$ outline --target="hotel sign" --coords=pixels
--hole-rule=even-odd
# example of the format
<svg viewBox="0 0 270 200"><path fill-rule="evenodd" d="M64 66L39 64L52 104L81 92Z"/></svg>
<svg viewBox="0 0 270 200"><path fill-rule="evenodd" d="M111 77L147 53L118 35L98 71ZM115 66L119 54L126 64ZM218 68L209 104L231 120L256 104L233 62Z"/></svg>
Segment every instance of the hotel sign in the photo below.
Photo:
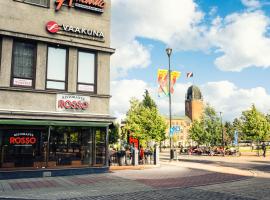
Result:
<svg viewBox="0 0 270 200"><path fill-rule="evenodd" d="M55 1L56 5L56 11L60 10L63 5L67 5L69 7L73 7L83 9L100 13L103 13L104 11L105 4L104 0L57 0Z"/></svg>
<svg viewBox="0 0 270 200"><path fill-rule="evenodd" d="M88 96L70 95L62 94L57 94L56 103L56 110L59 111L73 111L77 112L86 110L89 106L90 102L90 97Z"/></svg>
<svg viewBox="0 0 270 200"><path fill-rule="evenodd" d="M104 33L101 31L90 29L79 27L73 26L68 24L64 24L60 25L54 21L50 21L46 24L46 28L49 33L54 34L58 33L59 32L64 32L76 36L80 35L80 36L88 38L92 40L103 41L104 41Z"/></svg>

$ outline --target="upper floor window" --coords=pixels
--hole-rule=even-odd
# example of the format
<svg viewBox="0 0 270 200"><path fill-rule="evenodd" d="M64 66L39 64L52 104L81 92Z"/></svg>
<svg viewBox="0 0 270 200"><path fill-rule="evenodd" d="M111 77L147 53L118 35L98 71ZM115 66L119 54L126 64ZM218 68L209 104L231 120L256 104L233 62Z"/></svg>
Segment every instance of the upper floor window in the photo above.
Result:
<svg viewBox="0 0 270 200"><path fill-rule="evenodd" d="M49 7L49 4L50 0L15 0L17 1L31 4L38 5L46 7Z"/></svg>
<svg viewBox="0 0 270 200"><path fill-rule="evenodd" d="M48 48L48 52L47 71L47 76L46 87L47 89L66 90L66 77L67 55L67 51L65 48L49 47Z"/></svg>
<svg viewBox="0 0 270 200"><path fill-rule="evenodd" d="M13 44L12 65L12 77L11 81L12 81L11 85L14 86L33 87L34 81L34 74L36 63L36 44L25 42L18 41L14 41Z"/></svg>
<svg viewBox="0 0 270 200"><path fill-rule="evenodd" d="M87 52L79 51L78 54L78 83L77 87L78 91L85 92L95 92L96 90L96 78L95 59L95 54Z"/></svg>
<svg viewBox="0 0 270 200"><path fill-rule="evenodd" d="M2 57L2 38L0 38L0 71L1 73L1 69Z"/></svg>

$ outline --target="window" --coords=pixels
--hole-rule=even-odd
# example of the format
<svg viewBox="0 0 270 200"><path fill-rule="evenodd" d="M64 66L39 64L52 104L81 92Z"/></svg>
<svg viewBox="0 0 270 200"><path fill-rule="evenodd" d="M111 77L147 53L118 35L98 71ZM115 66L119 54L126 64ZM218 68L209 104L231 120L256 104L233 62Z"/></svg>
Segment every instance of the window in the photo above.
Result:
<svg viewBox="0 0 270 200"><path fill-rule="evenodd" d="M78 57L78 81L77 90L83 92L95 92L96 89L95 84L95 54L86 52L80 52L79 50Z"/></svg>
<svg viewBox="0 0 270 200"><path fill-rule="evenodd" d="M1 69L2 57L2 38L0 38L0 71L1 73Z"/></svg>
<svg viewBox="0 0 270 200"><path fill-rule="evenodd" d="M22 42L18 41L14 41L13 45L12 68L12 81L11 85L14 86L33 87L34 77L34 71L36 63L36 45L32 43Z"/></svg>
<svg viewBox="0 0 270 200"><path fill-rule="evenodd" d="M49 47L48 48L48 52L47 71L47 75L46 88L49 89L66 90L66 66L67 54L67 50L63 48Z"/></svg>
<svg viewBox="0 0 270 200"><path fill-rule="evenodd" d="M41 6L48 7L49 7L49 4L50 0L14 0L17 1L27 3Z"/></svg>

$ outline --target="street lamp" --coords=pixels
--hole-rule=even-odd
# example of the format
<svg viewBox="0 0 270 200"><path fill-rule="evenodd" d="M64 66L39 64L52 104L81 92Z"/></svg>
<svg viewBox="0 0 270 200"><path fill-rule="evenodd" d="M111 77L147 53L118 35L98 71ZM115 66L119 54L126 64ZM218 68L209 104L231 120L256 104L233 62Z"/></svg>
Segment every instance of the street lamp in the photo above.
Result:
<svg viewBox="0 0 270 200"><path fill-rule="evenodd" d="M169 82L169 92L168 90L169 94L169 128L170 144L170 161L172 160L173 156L172 144L171 131L171 76L170 61L170 57L172 53L172 49L170 48L166 48L166 52L168 56L169 64L169 72L168 76Z"/></svg>
<svg viewBox="0 0 270 200"><path fill-rule="evenodd" d="M223 152L223 157L225 155L224 142L224 135L223 130L222 117L222 112L220 112L220 116L221 126L221 130L222 142L221 140L222 144Z"/></svg>

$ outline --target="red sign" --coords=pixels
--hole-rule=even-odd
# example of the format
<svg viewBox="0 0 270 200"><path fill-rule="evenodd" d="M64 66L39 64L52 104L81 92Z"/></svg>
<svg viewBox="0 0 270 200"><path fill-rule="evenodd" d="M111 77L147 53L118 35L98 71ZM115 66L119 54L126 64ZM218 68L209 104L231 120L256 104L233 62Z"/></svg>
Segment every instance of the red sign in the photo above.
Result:
<svg viewBox="0 0 270 200"><path fill-rule="evenodd" d="M134 144L134 148L135 146L138 150L139 146L139 140L130 136L129 139L129 144Z"/></svg>
<svg viewBox="0 0 270 200"><path fill-rule="evenodd" d="M66 109L80 109L84 110L88 108L88 103L86 102L77 101L63 100L59 100L58 103L58 108L63 109L63 108Z"/></svg>
<svg viewBox="0 0 270 200"><path fill-rule="evenodd" d="M55 22L53 21L49 21L46 25L47 31L51 33L57 33L60 29L59 25Z"/></svg>
<svg viewBox="0 0 270 200"><path fill-rule="evenodd" d="M25 145L30 144L32 145L36 143L36 138L34 137L10 137L9 143L11 144L18 145Z"/></svg>
<svg viewBox="0 0 270 200"><path fill-rule="evenodd" d="M56 11L60 10L64 3L66 2L69 7L74 7L72 6L79 8L93 11L97 12L102 13L105 6L105 4L104 0L56 0Z"/></svg>

